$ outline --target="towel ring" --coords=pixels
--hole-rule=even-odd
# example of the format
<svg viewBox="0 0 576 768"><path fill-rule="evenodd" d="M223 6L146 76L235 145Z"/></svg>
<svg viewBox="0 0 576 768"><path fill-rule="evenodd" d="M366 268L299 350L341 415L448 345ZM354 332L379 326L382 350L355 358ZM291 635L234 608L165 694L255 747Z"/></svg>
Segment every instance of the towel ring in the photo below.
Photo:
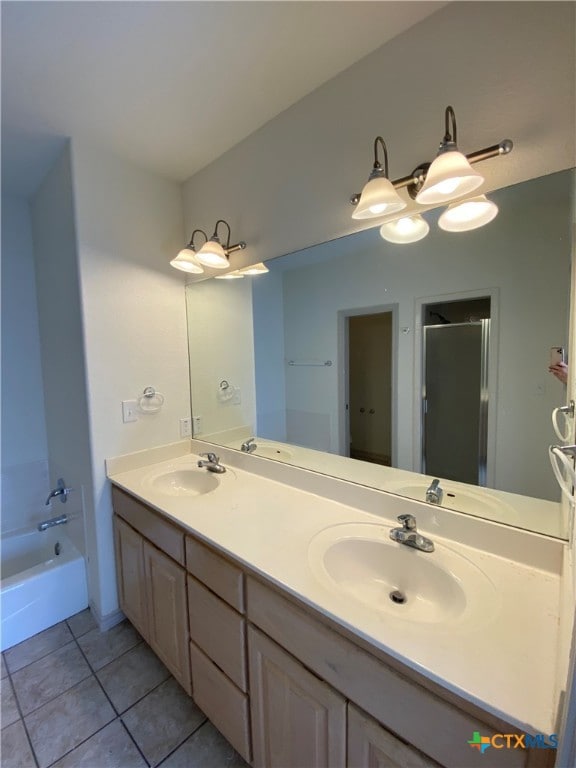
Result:
<svg viewBox="0 0 576 768"><path fill-rule="evenodd" d="M160 410L160 409L164 403L164 396L160 393L156 391L154 387L149 386L144 389L143 393L138 400L138 406L141 411L145 413L154 413Z"/></svg>

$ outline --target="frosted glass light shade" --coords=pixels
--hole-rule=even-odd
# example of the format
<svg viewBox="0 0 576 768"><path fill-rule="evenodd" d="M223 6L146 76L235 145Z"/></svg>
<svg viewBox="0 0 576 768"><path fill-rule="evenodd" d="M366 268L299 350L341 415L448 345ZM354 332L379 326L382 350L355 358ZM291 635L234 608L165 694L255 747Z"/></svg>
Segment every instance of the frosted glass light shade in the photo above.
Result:
<svg viewBox="0 0 576 768"><path fill-rule="evenodd" d="M197 260L196 253L193 249L186 247L180 251L176 257L170 261L170 265L175 268L188 273L201 274L205 271L204 270Z"/></svg>
<svg viewBox="0 0 576 768"><path fill-rule="evenodd" d="M429 233L429 225L418 213L416 215L405 217L383 224L380 230L380 234L383 239L393 243L404 244L416 242L424 238Z"/></svg>
<svg viewBox="0 0 576 768"><path fill-rule="evenodd" d="M406 207L406 203L401 199L390 180L383 176L379 176L369 180L363 188L360 199L352 215L352 219L368 219L390 214L399 211Z"/></svg>
<svg viewBox="0 0 576 768"><path fill-rule="evenodd" d="M249 266L245 268L238 270L242 275L258 275L267 273L270 270L261 262L254 265Z"/></svg>
<svg viewBox="0 0 576 768"><path fill-rule="evenodd" d="M220 243L215 240L210 240L204 244L197 254L198 261L207 266L215 268L226 268L230 266L226 253Z"/></svg>
<svg viewBox="0 0 576 768"><path fill-rule="evenodd" d="M424 205L442 203L472 192L480 186L484 180L483 176L472 167L466 157L460 152L456 150L449 150L438 155L429 168L424 185L415 198L417 203Z"/></svg>
<svg viewBox="0 0 576 768"><path fill-rule="evenodd" d="M215 275L215 279L227 280L240 279L244 278L244 274L242 274L237 270L221 275Z"/></svg>
<svg viewBox="0 0 576 768"><path fill-rule="evenodd" d="M472 230L481 227L493 220L498 213L498 206L484 195L480 195L473 198L457 203L450 205L440 216L438 222L439 227L444 230L450 232L460 232Z"/></svg>

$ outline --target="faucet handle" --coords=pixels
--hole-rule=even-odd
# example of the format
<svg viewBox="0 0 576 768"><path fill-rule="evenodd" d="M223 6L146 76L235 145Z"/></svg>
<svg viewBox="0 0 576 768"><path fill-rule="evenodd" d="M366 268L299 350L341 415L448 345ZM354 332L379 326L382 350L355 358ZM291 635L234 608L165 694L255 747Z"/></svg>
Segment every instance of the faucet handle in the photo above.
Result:
<svg viewBox="0 0 576 768"><path fill-rule="evenodd" d="M211 452L205 452L200 454L201 457L205 457L209 460L208 461L212 463L217 464L219 463L219 458L215 453Z"/></svg>
<svg viewBox="0 0 576 768"><path fill-rule="evenodd" d="M402 525L404 530L416 530L416 521L415 517L411 514L402 514L397 517L397 519Z"/></svg>

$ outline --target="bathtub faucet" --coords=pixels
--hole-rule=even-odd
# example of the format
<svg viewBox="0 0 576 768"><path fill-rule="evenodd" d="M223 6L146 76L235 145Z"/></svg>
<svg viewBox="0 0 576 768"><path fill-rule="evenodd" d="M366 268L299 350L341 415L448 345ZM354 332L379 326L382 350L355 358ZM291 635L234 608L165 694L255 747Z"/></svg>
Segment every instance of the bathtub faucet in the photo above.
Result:
<svg viewBox="0 0 576 768"><path fill-rule="evenodd" d="M63 478L58 479L57 487L50 492L45 503L47 507L50 503L52 498L59 497L62 503L66 503L68 495L73 489L66 486L65 482Z"/></svg>
<svg viewBox="0 0 576 768"><path fill-rule="evenodd" d="M66 514L59 515L60 516L43 521L39 523L37 527L39 531L44 531L51 527L58 525L64 524L68 522L68 518Z"/></svg>

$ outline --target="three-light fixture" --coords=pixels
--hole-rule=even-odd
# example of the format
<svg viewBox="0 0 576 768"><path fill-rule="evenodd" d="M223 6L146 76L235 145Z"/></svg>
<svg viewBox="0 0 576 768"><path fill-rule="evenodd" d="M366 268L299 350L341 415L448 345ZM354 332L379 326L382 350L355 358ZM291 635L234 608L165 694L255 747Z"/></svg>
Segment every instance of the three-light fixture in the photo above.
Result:
<svg viewBox="0 0 576 768"><path fill-rule="evenodd" d="M231 246L230 242L231 232L229 224L224 219L220 219L215 223L214 232L209 239L202 229L194 229L190 241L170 263L173 267L189 273L202 274L205 266L217 269L224 269L230 267L229 255L238 250L246 249L246 244L243 240ZM199 250L195 249L194 240L196 233L201 233L204 237L205 242ZM224 225L227 229L226 244L222 244L218 231L220 225Z"/></svg>
<svg viewBox="0 0 576 768"><path fill-rule="evenodd" d="M459 151L457 145L457 130L454 109L449 105L445 111L445 132L433 163L422 163L409 175L393 181L389 179L387 150L384 140L379 135L374 142L374 164L368 180L361 193L353 195L349 201L356 207L351 218L358 219L380 218L403 210L408 205L400 196L397 190L406 188L411 199L423 206L451 203L438 219L439 228L449 232L468 231L482 226L494 219L498 212L498 207L483 194L465 198L473 193L483 184L484 178L472 165L486 159L510 153L513 147L512 141L507 139L497 144L467 155ZM413 243L428 235L429 225L418 212L393 217L381 226L380 233L383 238L394 243ZM378 156L378 146L382 148L384 159L384 170ZM458 197L464 199L454 202Z"/></svg>

